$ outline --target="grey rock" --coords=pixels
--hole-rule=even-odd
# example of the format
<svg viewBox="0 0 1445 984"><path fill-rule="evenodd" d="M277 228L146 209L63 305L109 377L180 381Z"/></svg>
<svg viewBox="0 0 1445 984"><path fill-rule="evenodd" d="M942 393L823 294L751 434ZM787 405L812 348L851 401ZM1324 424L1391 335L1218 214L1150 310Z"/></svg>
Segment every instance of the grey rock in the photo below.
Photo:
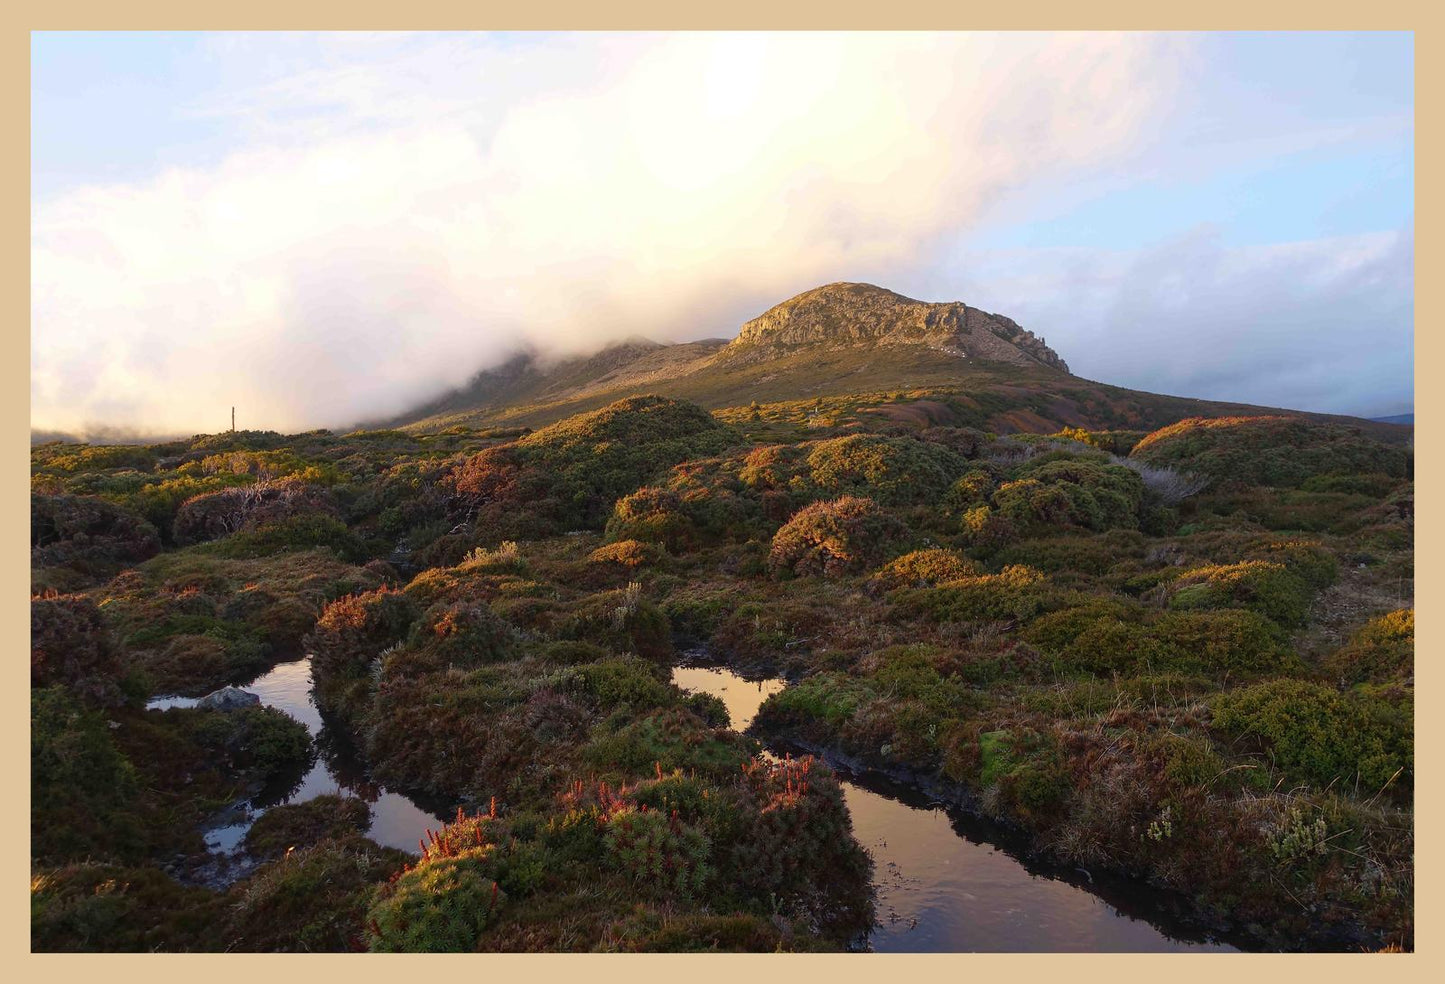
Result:
<svg viewBox="0 0 1445 984"><path fill-rule="evenodd" d="M228 686L217 690L199 699L196 704L198 708L228 711L260 705L260 698L256 695L238 688Z"/></svg>

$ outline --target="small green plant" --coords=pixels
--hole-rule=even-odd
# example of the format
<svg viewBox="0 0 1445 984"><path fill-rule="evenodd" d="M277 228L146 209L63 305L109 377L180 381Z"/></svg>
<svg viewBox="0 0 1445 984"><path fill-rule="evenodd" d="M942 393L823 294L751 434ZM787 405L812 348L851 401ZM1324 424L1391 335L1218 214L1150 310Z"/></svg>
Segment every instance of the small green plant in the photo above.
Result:
<svg viewBox="0 0 1445 984"><path fill-rule="evenodd" d="M1160 842L1169 839L1173 836L1173 826L1170 807L1166 806L1157 817L1151 820L1149 825L1141 835L1141 839L1156 842Z"/></svg>
<svg viewBox="0 0 1445 984"><path fill-rule="evenodd" d="M615 628L622 629L638 612L642 596L642 585L638 582L629 582L624 591L622 597L617 605L613 610L613 622Z"/></svg>
<svg viewBox="0 0 1445 984"><path fill-rule="evenodd" d="M514 568L522 566L523 560L521 552L515 540L505 540L492 550L478 546L465 556L464 563L470 565L489 567Z"/></svg>
<svg viewBox="0 0 1445 984"><path fill-rule="evenodd" d="M1272 855L1280 865L1293 864L1326 854L1328 850L1328 826L1323 816L1318 816L1310 823L1298 807L1291 806L1287 814L1269 830L1267 842Z"/></svg>

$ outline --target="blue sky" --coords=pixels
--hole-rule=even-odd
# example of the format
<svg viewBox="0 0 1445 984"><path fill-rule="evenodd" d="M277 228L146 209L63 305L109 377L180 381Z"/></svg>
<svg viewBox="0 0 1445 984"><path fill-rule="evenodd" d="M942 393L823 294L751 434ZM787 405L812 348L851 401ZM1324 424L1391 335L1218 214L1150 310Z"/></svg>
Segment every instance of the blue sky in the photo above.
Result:
<svg viewBox="0 0 1445 984"><path fill-rule="evenodd" d="M1368 416L1410 411L1413 401L1414 40L1407 34L1255 34L934 36L49 34L32 37L33 409L37 425L82 428L99 419L190 430L236 399L261 408L268 427L332 425L399 409L499 358L520 341L577 351L635 332L672 340L728 333L765 306L823 281L867 279L928 300L958 299L1012 316L1049 340L1079 374L1141 389ZM221 355L230 355L226 385L178 385ZM356 351L383 346L400 357L388 367L358 362Z"/></svg>

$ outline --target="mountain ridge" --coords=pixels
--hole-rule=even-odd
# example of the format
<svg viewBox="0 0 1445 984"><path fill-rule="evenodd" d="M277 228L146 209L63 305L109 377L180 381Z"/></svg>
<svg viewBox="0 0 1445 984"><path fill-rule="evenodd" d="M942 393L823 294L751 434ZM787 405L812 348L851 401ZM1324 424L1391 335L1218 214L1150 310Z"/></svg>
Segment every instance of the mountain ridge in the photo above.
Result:
<svg viewBox="0 0 1445 984"><path fill-rule="evenodd" d="M689 400L711 410L845 398L877 408L903 394L951 403L953 419L999 433L1056 431L1063 427L1152 430L1191 416L1217 417L1281 412L1281 408L1205 400L1143 392L1078 377L1043 340L1003 315L987 313L960 302L925 303L870 284L834 283L803 291L744 323L735 338L668 343L633 337L582 356L551 358L534 349L521 349L502 364L478 372L468 383L397 416L365 425L431 433L452 427L539 426L631 396L648 393ZM1289 410L1304 417L1360 425L1393 442L1408 429L1358 418Z"/></svg>

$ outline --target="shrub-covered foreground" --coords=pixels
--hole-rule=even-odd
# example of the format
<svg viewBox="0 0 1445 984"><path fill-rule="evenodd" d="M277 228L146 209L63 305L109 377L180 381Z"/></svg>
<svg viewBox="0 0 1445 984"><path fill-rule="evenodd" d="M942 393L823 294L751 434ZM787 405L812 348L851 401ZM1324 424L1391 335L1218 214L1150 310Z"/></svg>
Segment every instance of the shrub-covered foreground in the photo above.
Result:
<svg viewBox="0 0 1445 984"><path fill-rule="evenodd" d="M841 948L861 938L871 923L870 860L854 839L839 785L819 759L761 760L758 737L838 753L924 785L1019 830L1036 854L1088 870L1107 869L1181 892L1200 921L1285 948L1413 945L1413 501L1407 452L1346 429L1279 417L1182 422L1152 434L1117 429L1003 437L854 408L813 427L760 429L778 443L755 443L689 403L641 396L532 432L234 434L143 448L40 447L32 454L32 942L36 949L291 950L792 950ZM148 695L203 693L309 652L318 705L376 780L465 807L411 856L368 841L366 803L332 795L266 812L243 843L255 871L222 891L175 880L173 859L203 855L200 826L249 790L305 769L315 753L303 727L274 711L143 710ZM732 729L720 700L683 693L668 681L679 651L701 644L736 667L788 676L745 737Z"/></svg>

